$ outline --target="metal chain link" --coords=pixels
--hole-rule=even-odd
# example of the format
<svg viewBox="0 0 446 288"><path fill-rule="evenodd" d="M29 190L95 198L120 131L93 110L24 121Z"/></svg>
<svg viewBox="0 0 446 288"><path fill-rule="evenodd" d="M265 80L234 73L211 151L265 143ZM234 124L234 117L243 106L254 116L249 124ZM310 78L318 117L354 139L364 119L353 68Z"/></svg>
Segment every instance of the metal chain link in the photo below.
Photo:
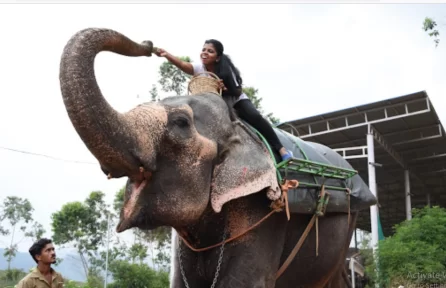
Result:
<svg viewBox="0 0 446 288"><path fill-rule="evenodd" d="M226 237L227 233L226 228L223 235L223 243L220 250L220 256L219 254L218 264L216 270L215 276L213 280L213 282L211 288L214 288L217 282L217 281L219 274L222 262L224 252L225 244Z"/></svg>
<svg viewBox="0 0 446 288"><path fill-rule="evenodd" d="M215 274L211 288L215 288L221 267L224 252L225 248L225 244L224 242L226 239L227 233L226 228L223 235L223 244L221 245L220 252L218 260L218 262ZM183 267L182 262L183 251L181 247L181 242L180 240L178 244L179 254L178 252L180 271L183 279L184 285L185 283L186 288L190 288L187 281Z"/></svg>
<svg viewBox="0 0 446 288"><path fill-rule="evenodd" d="M181 244L181 240L179 240L178 246L179 252L178 254L179 258L179 262L180 270L182 275L183 281L186 287L186 288L190 288L187 281L183 268L182 261L182 253Z"/></svg>

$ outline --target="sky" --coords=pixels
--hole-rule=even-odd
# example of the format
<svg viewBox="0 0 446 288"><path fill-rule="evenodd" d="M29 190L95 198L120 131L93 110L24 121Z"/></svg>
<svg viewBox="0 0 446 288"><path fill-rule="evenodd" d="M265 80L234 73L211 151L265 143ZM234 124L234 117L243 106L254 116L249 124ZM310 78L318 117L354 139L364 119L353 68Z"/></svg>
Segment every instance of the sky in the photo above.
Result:
<svg viewBox="0 0 446 288"><path fill-rule="evenodd" d="M189 56L197 62L203 42L209 38L219 39L224 45L225 51L241 71L245 85L257 87L265 112L271 112L282 121L297 119L425 90L428 94L443 124L446 124L446 41L446 4L297 4L283 5L261 4L193 5L117 4L51 5L39 4L3 5L0 10L0 28L2 36L0 51L0 167L1 182L0 201L11 195L29 199L35 209L33 217L47 229L46 237L51 237L50 216L66 203L72 201L83 201L92 190L100 190L106 193L108 203L112 203L114 195L125 183L125 179L108 180L99 168L95 159L80 139L68 118L61 96L58 76L60 58L63 48L72 35L82 29L90 27L110 28L122 33L136 42L149 41L177 56ZM118 111L125 112L149 98L148 91L158 79L157 70L164 59L156 57L132 58L105 52L96 57L95 70L99 85L108 102ZM425 16L433 17L438 22L442 40L437 48L421 27ZM32 152L70 161L64 161L11 151L3 148ZM19 243L19 251L27 251L32 242L26 239ZM9 238L0 237L0 244L3 248L10 242Z"/></svg>

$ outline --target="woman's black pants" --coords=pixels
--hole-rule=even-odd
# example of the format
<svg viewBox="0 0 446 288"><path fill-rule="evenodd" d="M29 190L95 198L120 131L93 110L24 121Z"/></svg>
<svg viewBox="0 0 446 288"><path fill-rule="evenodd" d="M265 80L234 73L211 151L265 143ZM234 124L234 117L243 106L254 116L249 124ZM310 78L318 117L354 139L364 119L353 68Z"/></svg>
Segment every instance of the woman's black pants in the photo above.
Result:
<svg viewBox="0 0 446 288"><path fill-rule="evenodd" d="M242 99L235 103L234 108L237 112L240 117L251 125L255 128L265 137L268 142L272 147L274 149L278 152L283 146L278 138L269 122L264 118L249 99Z"/></svg>

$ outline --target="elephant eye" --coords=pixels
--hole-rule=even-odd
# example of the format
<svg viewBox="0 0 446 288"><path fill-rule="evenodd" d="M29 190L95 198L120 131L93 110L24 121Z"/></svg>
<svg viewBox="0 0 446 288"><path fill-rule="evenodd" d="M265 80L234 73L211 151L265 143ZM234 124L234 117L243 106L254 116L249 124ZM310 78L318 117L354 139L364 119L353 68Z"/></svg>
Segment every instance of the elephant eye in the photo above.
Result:
<svg viewBox="0 0 446 288"><path fill-rule="evenodd" d="M181 117L178 118L174 120L174 124L181 128L185 128L189 126L189 122L188 119Z"/></svg>

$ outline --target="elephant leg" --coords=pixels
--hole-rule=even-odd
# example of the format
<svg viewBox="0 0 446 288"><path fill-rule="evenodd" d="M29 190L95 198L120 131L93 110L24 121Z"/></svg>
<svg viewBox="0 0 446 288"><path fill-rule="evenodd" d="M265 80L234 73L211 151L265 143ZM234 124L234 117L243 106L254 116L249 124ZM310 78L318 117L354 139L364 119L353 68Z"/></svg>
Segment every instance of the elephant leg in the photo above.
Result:
<svg viewBox="0 0 446 288"><path fill-rule="evenodd" d="M348 232L348 235L346 243L344 245L342 254L339 260L338 269L331 277L327 283L326 288L342 288L346 286L351 288L351 283L349 279L346 271L345 262L350 244L356 226L356 222L358 214L358 212L353 212L351 215Z"/></svg>
<svg viewBox="0 0 446 288"><path fill-rule="evenodd" d="M254 230L247 236L247 240L232 246L228 252L228 257L221 273L221 277L218 281L216 287L223 288L271 288L275 287L276 278L276 273L279 268L280 260L286 235L286 229L287 225L286 216L282 213L277 213Z"/></svg>
<svg viewBox="0 0 446 288"><path fill-rule="evenodd" d="M288 288L290 283L296 284L296 287L327 287L329 282L340 266L344 266L345 257L350 241L356 218L356 215L352 214L348 224L348 215L340 213L332 213L320 218L318 224L318 239L316 239L316 224L311 230L299 251L287 269L277 281L276 288ZM286 259L298 241L311 218L311 215L305 215L293 214L290 221L285 245L282 257L282 262ZM316 256L316 244L318 244L318 256Z"/></svg>

